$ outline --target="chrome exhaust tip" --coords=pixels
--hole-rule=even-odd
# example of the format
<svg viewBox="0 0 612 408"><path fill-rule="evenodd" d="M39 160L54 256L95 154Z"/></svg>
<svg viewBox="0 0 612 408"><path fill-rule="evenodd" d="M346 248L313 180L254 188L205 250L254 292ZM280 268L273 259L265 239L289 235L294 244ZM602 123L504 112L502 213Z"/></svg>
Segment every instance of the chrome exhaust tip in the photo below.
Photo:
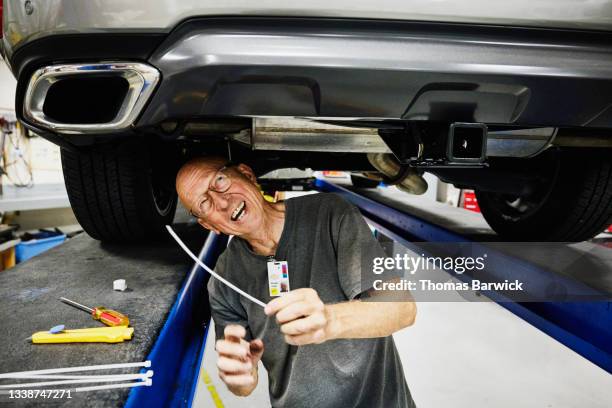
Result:
<svg viewBox="0 0 612 408"><path fill-rule="evenodd" d="M66 64L49 66L38 69L31 77L24 98L23 117L33 125L59 133L74 134L104 133L126 129L133 124L153 92L160 77L159 71L153 67L144 63L120 62L109 62L92 64Z"/></svg>

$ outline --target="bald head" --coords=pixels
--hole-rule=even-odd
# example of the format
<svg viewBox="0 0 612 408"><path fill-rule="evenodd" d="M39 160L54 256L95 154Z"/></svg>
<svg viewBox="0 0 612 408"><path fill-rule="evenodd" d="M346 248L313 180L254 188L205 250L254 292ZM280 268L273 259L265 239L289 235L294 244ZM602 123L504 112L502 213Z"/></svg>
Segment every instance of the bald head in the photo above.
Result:
<svg viewBox="0 0 612 408"><path fill-rule="evenodd" d="M240 236L245 238L258 236L263 231L270 231L271 226L266 224L275 222L277 213L285 208L280 209L265 200L259 188L255 174L249 166L243 163L226 167L220 174L219 171L227 165L227 159L220 157L209 156L197 158L190 160L181 167L176 178L176 189L183 206L195 216L201 226L216 233L223 233L229 235ZM211 183L223 183L218 186Z"/></svg>
<svg viewBox="0 0 612 408"><path fill-rule="evenodd" d="M188 208L190 208L191 200L191 194L193 191L199 180L204 178L211 173L215 172L221 168L227 163L227 159L217 156L209 156L205 157L198 157L190 160L181 167L176 178L176 188L180 201Z"/></svg>

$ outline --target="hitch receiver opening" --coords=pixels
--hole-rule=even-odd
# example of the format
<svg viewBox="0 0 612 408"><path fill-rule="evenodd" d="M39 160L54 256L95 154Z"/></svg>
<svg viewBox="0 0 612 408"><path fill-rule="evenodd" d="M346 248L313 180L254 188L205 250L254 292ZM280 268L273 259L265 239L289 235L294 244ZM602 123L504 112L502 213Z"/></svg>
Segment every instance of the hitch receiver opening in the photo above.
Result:
<svg viewBox="0 0 612 408"><path fill-rule="evenodd" d="M471 123L455 122L450 125L447 149L447 157L449 162L464 163L483 163L486 159L487 127L484 123Z"/></svg>

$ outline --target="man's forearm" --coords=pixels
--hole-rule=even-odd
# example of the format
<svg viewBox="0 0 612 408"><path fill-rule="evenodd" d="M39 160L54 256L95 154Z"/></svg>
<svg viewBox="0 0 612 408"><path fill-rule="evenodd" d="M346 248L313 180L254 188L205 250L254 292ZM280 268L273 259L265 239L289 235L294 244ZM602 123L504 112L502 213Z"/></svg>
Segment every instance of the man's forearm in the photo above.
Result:
<svg viewBox="0 0 612 408"><path fill-rule="evenodd" d="M342 303L325 305L325 312L328 321L326 331L327 340L346 338L363 338L384 337L413 324L416 316L416 305L413 301L397 302L381 302L354 300Z"/></svg>

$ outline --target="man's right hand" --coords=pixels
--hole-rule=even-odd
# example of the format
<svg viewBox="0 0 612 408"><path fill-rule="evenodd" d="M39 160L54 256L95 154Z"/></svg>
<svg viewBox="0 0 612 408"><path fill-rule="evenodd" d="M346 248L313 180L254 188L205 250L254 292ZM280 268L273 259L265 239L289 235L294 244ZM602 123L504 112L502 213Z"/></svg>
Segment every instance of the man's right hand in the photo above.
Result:
<svg viewBox="0 0 612 408"><path fill-rule="evenodd" d="M239 325L227 325L224 330L224 339L216 341L216 350L218 354L218 360L217 365L220 377L234 394L245 396L250 394L256 386L258 381L257 369L257 365L264 351L264 346L262 340L258 339L247 342L244 338L246 334L245 328Z"/></svg>

